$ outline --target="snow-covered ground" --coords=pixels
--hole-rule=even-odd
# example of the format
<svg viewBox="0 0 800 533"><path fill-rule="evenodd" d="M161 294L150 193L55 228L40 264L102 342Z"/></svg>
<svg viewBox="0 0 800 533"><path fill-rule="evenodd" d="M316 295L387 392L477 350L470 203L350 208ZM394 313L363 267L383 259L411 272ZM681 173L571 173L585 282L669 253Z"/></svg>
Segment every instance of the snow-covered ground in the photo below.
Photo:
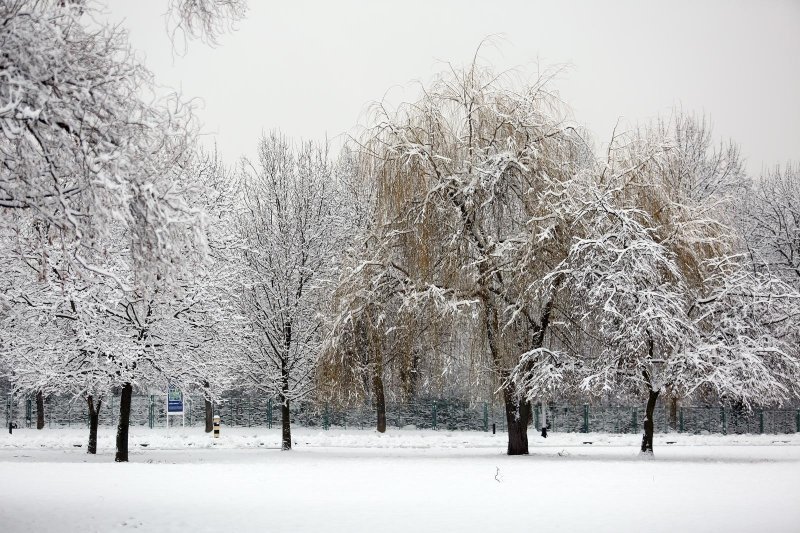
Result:
<svg viewBox="0 0 800 533"><path fill-rule="evenodd" d="M530 457L504 456L506 434L391 429L386 435L356 430L295 430L295 451L279 452L279 429L223 428L223 436L216 441L197 428L131 429L131 464L113 464L113 429L101 427L98 456L85 455L86 429L19 430L0 436L0 531L103 531L118 531L135 528L146 531L315 531L465 531L610 531L800 532L800 435L696 436L677 434L656 434L654 460L642 460L637 453L638 435L553 434L546 440L532 433Z"/></svg>

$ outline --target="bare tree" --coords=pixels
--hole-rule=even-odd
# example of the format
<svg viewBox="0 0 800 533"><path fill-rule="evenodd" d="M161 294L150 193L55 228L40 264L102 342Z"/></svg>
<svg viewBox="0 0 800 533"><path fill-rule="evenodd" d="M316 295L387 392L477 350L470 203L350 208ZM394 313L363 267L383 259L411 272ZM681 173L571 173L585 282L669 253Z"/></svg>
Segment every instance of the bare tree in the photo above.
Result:
<svg viewBox="0 0 800 533"><path fill-rule="evenodd" d="M306 142L296 146L276 132L262 138L258 147L258 159L255 164L245 163L243 170L244 209L238 222L246 273L242 312L249 321L251 346L245 353L240 371L250 384L266 394L276 394L282 404L282 449L291 450L290 404L305 397L312 391L322 338L322 315L328 300L331 282L337 269L340 214L337 208L337 185L333 177L325 149Z"/></svg>
<svg viewBox="0 0 800 533"><path fill-rule="evenodd" d="M736 179L731 187L729 168L739 168L735 161L723 166L702 161L706 158L716 160L705 135L692 137L699 146L679 141L686 122L680 120L674 136L660 126L637 136L616 138L610 149L607 163L598 167L598 176L584 197L585 208L581 216L589 230L576 233L564 262L552 275L563 279L556 300L562 310L558 326L551 330L558 346L529 352L513 374L530 395L556 387L577 386L594 393L647 394L642 452L652 454L654 407L664 389L687 397L701 390L748 405L784 401L795 395L799 361L785 333L787 324L796 323L798 295L779 280L749 272L747 263L735 252L736 234L722 222L729 218L727 208L732 195L740 186Z"/></svg>
<svg viewBox="0 0 800 533"><path fill-rule="evenodd" d="M783 168L777 167L767 172L754 182L744 199L744 204L738 211L738 222L745 235L744 243L753 263L759 271L771 273L800 289L800 166L790 163Z"/></svg>
<svg viewBox="0 0 800 533"><path fill-rule="evenodd" d="M216 45L221 34L231 30L234 24L246 16L247 8L247 0L169 0L169 6L166 15L168 31L174 44L178 37L194 39L198 38L211 45Z"/></svg>

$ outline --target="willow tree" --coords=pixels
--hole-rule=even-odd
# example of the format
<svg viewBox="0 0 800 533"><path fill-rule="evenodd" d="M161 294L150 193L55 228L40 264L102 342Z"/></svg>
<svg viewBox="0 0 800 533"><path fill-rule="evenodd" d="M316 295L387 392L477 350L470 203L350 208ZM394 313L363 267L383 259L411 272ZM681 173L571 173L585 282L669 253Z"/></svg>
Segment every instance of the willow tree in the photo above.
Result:
<svg viewBox="0 0 800 533"><path fill-rule="evenodd" d="M370 263L345 264L334 299L334 310L323 350L319 378L323 399L342 405L358 403L373 398L376 417L376 431L384 433L387 425L387 396L409 400L441 387L450 375L453 365L446 360L452 353L452 321L461 307L457 305L446 310L447 301L436 300L410 283L405 270L392 262L385 264L374 257ZM406 297L412 295L420 297L410 306Z"/></svg>
<svg viewBox="0 0 800 533"><path fill-rule="evenodd" d="M442 326L459 324L452 335L475 340L502 392L509 432L508 454L528 453L527 428L530 404L509 376L522 354L543 343L553 309L552 295L560 280L546 277L565 252L571 209L568 192L591 159L579 133L566 122L567 112L541 79L517 89L509 77L497 76L473 63L469 68L443 73L427 88L417 102L402 104L392 113L379 105L375 124L362 144L360 174L376 186L375 226L371 234L377 244L356 271L373 268L377 277L390 268L400 287L392 294L400 299L400 308L425 313L432 321L443 315ZM426 312L435 307L439 313Z"/></svg>

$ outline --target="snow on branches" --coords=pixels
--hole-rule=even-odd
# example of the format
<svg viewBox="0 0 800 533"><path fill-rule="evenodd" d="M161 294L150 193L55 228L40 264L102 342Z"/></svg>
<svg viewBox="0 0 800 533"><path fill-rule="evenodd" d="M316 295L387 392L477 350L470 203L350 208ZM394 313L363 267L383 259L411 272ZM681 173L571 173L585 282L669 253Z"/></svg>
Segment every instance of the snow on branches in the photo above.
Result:
<svg viewBox="0 0 800 533"><path fill-rule="evenodd" d="M104 266L102 241L118 230L130 235L134 260L156 260L168 263L176 260L176 238L197 235L196 215L182 199L180 171L191 151L195 129L191 106L174 97L146 102L146 92L153 86L151 76L130 53L125 32L115 27L90 28L82 21L88 7L19 0L0 5L0 45L4 52L2 60L3 82L0 86L0 148L4 162L0 175L0 223L15 242L18 258L37 270L43 279L52 279L54 271L79 270L114 277L113 270ZM128 286L131 280L116 278L117 283Z"/></svg>
<svg viewBox="0 0 800 533"><path fill-rule="evenodd" d="M259 140L257 162L244 161L242 165L243 201L237 228L241 243L244 285L241 298L242 313L248 318L248 346L244 353L238 370L250 386L278 397L283 405L284 429L283 447L290 450L289 403L306 397L313 389L316 366L322 340L322 313L326 308L341 249L341 212L339 208L340 188L329 162L326 150L310 143L294 146L288 139L274 133Z"/></svg>

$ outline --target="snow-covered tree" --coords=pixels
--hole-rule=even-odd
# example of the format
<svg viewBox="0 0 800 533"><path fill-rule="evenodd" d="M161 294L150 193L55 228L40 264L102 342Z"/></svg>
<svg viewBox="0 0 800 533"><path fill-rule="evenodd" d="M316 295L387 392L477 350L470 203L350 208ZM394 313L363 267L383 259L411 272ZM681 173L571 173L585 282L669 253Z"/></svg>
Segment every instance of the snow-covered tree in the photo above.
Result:
<svg viewBox="0 0 800 533"><path fill-rule="evenodd" d="M19 284L6 292L12 295L13 307L2 323L9 336L8 356L11 361L11 376L16 389L25 391L44 390L50 393L65 393L88 401L90 412L90 443L95 442L97 404L91 404L118 389L122 395L118 441L118 460L125 460L130 399L133 390L165 390L169 381L185 390L200 390L209 400L217 396L229 378L225 368L235 344L237 320L231 294L235 293L234 254L215 230L224 220L209 223L209 236L215 250L207 255L197 250L194 242L175 239L172 244L182 250L183 260L178 264L136 261L132 252L137 241L120 231L104 243L108 256L106 269L111 275L65 277L59 286L60 292L54 292L35 277L18 277ZM199 158L180 167L208 191L194 201L214 199L217 214L224 203L224 179L204 179L202 173L216 174L219 165L211 159ZM191 233L194 229L185 225L177 233Z"/></svg>
<svg viewBox="0 0 800 533"><path fill-rule="evenodd" d="M220 35L228 31L238 21L245 17L247 10L247 0L169 0L169 7L167 13L168 29L174 41L177 36L193 38L198 38L212 45L217 43Z"/></svg>
<svg viewBox="0 0 800 533"><path fill-rule="evenodd" d="M143 100L152 83L150 74L132 58L125 33L115 27L88 28L82 21L89 6L20 0L0 5L0 45L3 49L4 82L0 88L0 151L5 162L0 170L0 224L14 228L30 226L29 230L15 233L25 257L40 255L41 276L48 279L47 257L51 242L57 242L62 260L72 268L104 273L103 267L91 262L99 244L115 226L142 227L137 218L147 216L147 227L155 228L139 237L153 240L142 244L141 251L169 262L171 250L159 228L167 225L182 208L175 190L154 191L153 179L190 144L194 129L190 108L176 98L154 103ZM153 154L168 151L173 155L155 160Z"/></svg>
<svg viewBox="0 0 800 533"><path fill-rule="evenodd" d="M652 453L653 411L658 396L666 389L685 397L701 390L748 405L785 400L794 395L798 361L781 329L796 318L796 296L776 279L754 275L734 252L735 234L722 222L726 217L726 195L740 186L727 187L731 173L718 165L699 164L694 160L706 152L707 142L703 136L695 138L704 146L690 148L658 131L654 137L627 138L610 149L611 159L605 164L585 198L586 207L581 216L590 233L573 234L569 253L554 274L562 279L557 300L563 313L554 333L557 349L531 350L512 375L532 396L569 383L595 393L647 394L642 451ZM691 156L693 165L681 160Z"/></svg>
<svg viewBox="0 0 800 533"><path fill-rule="evenodd" d="M312 391L322 340L322 317L328 304L332 282L338 269L341 217L339 206L339 189L325 149L309 143L294 144L276 132L259 140L257 161L253 164L243 163L242 187L244 196L244 206L238 223L245 269L241 311L249 322L249 347L242 357L240 372L251 386L263 393L277 396L282 405L282 449L291 450L290 404L305 397Z"/></svg>
<svg viewBox="0 0 800 533"><path fill-rule="evenodd" d="M475 65L440 76L417 102L401 105L394 113L378 106L376 125L363 143L361 175L377 184L377 215L372 237L377 243L354 272L373 271L361 286L375 286L375 280L385 279L392 284L389 293L400 298L398 308L440 321L441 329L459 322L461 340L477 340L460 345L475 344L479 366L486 362L502 390L509 432L508 454L527 454L527 426L531 407L509 376L522 354L543 344L553 308L552 295L560 280L546 277L567 252L569 227L575 210L569 192L593 158L579 132L566 121L566 112L541 81L515 91L509 81ZM369 308L369 301L355 307L345 307L345 312Z"/></svg>
<svg viewBox="0 0 800 533"><path fill-rule="evenodd" d="M129 51L126 34L117 27L106 27L90 21L94 4L18 0L0 5L4 82L0 88L0 148L5 162L0 171L0 265L4 270L2 327L15 332L3 346L11 362L7 366L18 388L59 387L76 395L99 397L118 387L123 392L122 411L129 407L132 388L178 382L185 387L198 386L210 397L219 391L210 381L208 352L211 345L221 346L220 333L236 322L228 311L232 262L217 254L207 258L202 211L222 208L217 187L214 199L198 175L211 166L196 154L194 121L191 108L177 97L155 98L147 95L156 92L151 76ZM126 460L127 414L121 412L118 460ZM228 228L214 232L215 252L225 251ZM54 349L54 342L66 344L63 352Z"/></svg>
<svg viewBox="0 0 800 533"><path fill-rule="evenodd" d="M791 163L782 168L778 167L769 171L753 182L750 189L744 199L744 204L738 211L738 221L745 235L744 243L753 263L759 271L779 277L796 288L800 288L800 166Z"/></svg>
<svg viewBox="0 0 800 533"><path fill-rule="evenodd" d="M439 307L403 306L409 278L401 265L406 264L401 254L385 248L386 241L376 237L376 182L359 173L359 165L371 163L363 155L346 148L340 156L337 170L343 189L341 205L346 240L343 244L342 264L328 322L319 378L319 400L340 405L353 405L372 398L376 413L376 430L386 432L386 400L397 397L407 400L422 395L447 382L448 367L443 352L451 331L438 329L442 319Z"/></svg>

